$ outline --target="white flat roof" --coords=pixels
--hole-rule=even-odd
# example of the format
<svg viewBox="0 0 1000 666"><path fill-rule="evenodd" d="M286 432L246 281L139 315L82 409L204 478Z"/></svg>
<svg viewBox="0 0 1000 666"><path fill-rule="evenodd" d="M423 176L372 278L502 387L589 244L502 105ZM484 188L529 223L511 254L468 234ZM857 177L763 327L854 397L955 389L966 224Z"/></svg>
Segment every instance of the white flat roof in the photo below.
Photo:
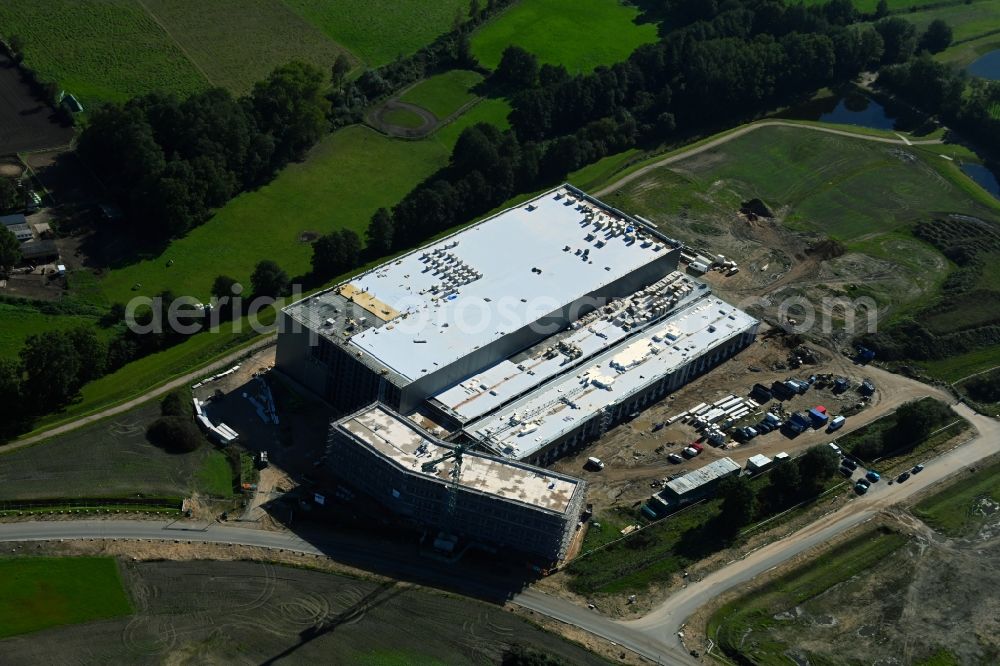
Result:
<svg viewBox="0 0 1000 666"><path fill-rule="evenodd" d="M603 309L574 323L575 329L565 334L554 336L536 345L530 354L520 354L489 367L432 397L464 421L469 421L489 413L512 399L553 378L616 344L636 329L620 317L628 307L635 311L650 312L652 305L658 302L662 291L678 294L678 309L689 299L698 296L704 285L676 271L667 275L664 279L628 298L623 298Z"/></svg>
<svg viewBox="0 0 1000 666"><path fill-rule="evenodd" d="M565 513L579 485L578 480L541 469L467 451L463 455L459 484L467 488L558 513ZM414 473L450 482L453 460L438 463L435 472L422 472L422 464L440 457L453 449L443 445L419 426L379 404L341 420L338 425L399 465Z"/></svg>
<svg viewBox="0 0 1000 666"><path fill-rule="evenodd" d="M689 305L676 314L609 349L575 372L538 388L493 414L469 425L465 430L477 439L486 440L504 455L519 459L527 457L599 413L604 407L618 403L721 343L752 328L758 321L714 296L709 295Z"/></svg>
<svg viewBox="0 0 1000 666"><path fill-rule="evenodd" d="M413 381L446 365L664 256L673 247L644 226L562 186L353 279L348 284L363 299L374 299L373 313L360 323L349 342L398 374ZM384 325L369 326L378 318L389 319ZM325 298L322 294L307 301Z"/></svg>
<svg viewBox="0 0 1000 666"><path fill-rule="evenodd" d="M724 457L671 481L666 484L666 488L672 491L679 496L697 489L705 484L734 473L740 471L740 466L729 457Z"/></svg>

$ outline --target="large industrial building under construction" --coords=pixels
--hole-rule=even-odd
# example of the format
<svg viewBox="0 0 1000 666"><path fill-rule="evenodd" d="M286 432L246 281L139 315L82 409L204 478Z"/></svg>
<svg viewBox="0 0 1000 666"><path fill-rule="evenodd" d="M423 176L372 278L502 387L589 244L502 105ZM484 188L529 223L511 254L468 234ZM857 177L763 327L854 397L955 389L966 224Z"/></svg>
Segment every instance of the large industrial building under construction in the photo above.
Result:
<svg viewBox="0 0 1000 666"><path fill-rule="evenodd" d="M585 483L581 480L521 463L470 451L463 452L459 461L455 460L456 446L441 441L416 424L381 404L373 404L331 424L328 454L334 469L353 485L363 485L364 491L397 514L419 526L429 526L474 541L487 543L538 556L549 561L559 560L565 555L583 509Z"/></svg>
<svg viewBox="0 0 1000 666"><path fill-rule="evenodd" d="M283 309L276 365L345 414L378 402L440 441L466 444L499 458L542 465L597 438L613 424L665 396L753 342L759 322L713 295L707 284L678 270L682 245L647 225L568 186L564 185ZM355 474L351 482L363 485L369 480Z"/></svg>

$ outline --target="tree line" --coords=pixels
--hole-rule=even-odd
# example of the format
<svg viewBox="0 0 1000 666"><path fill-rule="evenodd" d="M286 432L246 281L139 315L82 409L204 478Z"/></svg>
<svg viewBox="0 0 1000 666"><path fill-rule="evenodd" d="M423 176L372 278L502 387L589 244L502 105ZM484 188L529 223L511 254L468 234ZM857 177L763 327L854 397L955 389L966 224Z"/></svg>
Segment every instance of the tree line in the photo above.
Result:
<svg viewBox="0 0 1000 666"><path fill-rule="evenodd" d="M485 213L516 194L559 181L570 172L607 155L640 145L657 145L670 138L694 134L757 115L765 109L902 57L894 38L897 19L888 17L871 26L856 24L861 17L849 0L836 0L816 6L786 5L780 0L730 0L724 3L681 0L665 0L654 8L665 24L675 26L659 42L639 47L626 61L585 74L571 75L563 66L540 64L535 56L515 46L508 47L487 83L493 93L508 96L512 106L509 131L481 123L464 130L454 147L448 167L418 186L390 211L380 210L367 229L366 240L373 253L406 249L445 229Z"/></svg>
<svg viewBox="0 0 1000 666"><path fill-rule="evenodd" d="M326 74L306 63L293 62L275 69L266 80L257 83L249 94L236 98L223 88L211 88L182 99L171 93L149 93L122 103L107 104L95 110L79 138L77 152L96 173L125 211L130 231L141 237L160 241L179 236L206 220L211 210L224 204L235 194L267 183L282 166L301 157L329 128Z"/></svg>

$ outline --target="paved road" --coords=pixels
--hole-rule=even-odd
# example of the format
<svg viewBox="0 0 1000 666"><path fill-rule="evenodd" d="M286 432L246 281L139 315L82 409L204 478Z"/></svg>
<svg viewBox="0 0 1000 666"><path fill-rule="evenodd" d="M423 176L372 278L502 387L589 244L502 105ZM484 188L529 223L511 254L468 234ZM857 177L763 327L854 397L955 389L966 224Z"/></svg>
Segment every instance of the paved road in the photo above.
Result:
<svg viewBox="0 0 1000 666"><path fill-rule="evenodd" d="M272 335L260 341L252 344L184 375L176 378L133 399L55 427L34 435L16 440L0 447L0 455L76 429L107 417L122 413L150 400L158 397L207 375L218 369L228 366L240 359L273 344L276 340L276 335Z"/></svg>
<svg viewBox="0 0 1000 666"><path fill-rule="evenodd" d="M763 127L790 127L848 137L861 140L897 145L932 145L944 143L939 139L911 140L903 138L895 139L837 129L781 120L763 120L746 125L734 131L680 153L674 153L662 159L645 166L592 193L596 197L604 196L651 171L715 148L737 138Z"/></svg>
<svg viewBox="0 0 1000 666"><path fill-rule="evenodd" d="M530 589L515 596L512 602L539 613L583 629L656 661L672 664L692 662L678 641L677 632L690 614L716 596L868 520L885 508L906 499L959 470L1000 451L1000 422L976 414L963 405L955 405L954 410L971 421L980 432L974 439L928 463L926 469L903 484L878 483L865 495L797 532L717 571L671 596L660 606L641 619L630 621L615 621L565 600ZM79 521L36 521L0 524L0 542L66 539L112 539L171 540L244 545L345 558L357 562L374 556L347 542L317 544L290 533L265 531L219 524L195 524L179 521L83 520ZM427 577L427 563L423 561L385 561L386 572ZM481 586L468 582L469 592L481 594L490 592L485 583Z"/></svg>

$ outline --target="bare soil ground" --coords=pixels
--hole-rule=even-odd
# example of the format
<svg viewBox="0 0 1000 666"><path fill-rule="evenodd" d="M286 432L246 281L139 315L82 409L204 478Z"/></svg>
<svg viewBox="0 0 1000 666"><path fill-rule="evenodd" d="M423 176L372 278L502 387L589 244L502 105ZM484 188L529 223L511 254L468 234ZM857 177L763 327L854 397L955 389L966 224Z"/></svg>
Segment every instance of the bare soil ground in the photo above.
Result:
<svg viewBox="0 0 1000 666"><path fill-rule="evenodd" d="M784 655L798 663L809 663L806 655L836 663L917 664L941 651L949 653L961 664L997 663L1000 653L1000 601L994 593L1000 583L1000 514L973 539L945 539L901 508L891 508L877 522L911 535L908 543L877 566L793 607L778 610L764 632L755 631L745 639L756 642L778 640L792 647ZM779 567L765 578L720 597L691 618L685 631L687 645L708 645L704 632L707 620L717 608L812 560L822 567L822 553L811 553ZM839 537L838 544L873 526L867 524Z"/></svg>
<svg viewBox="0 0 1000 666"><path fill-rule="evenodd" d="M30 88L22 81L20 69L5 55L0 55L0 155L19 152L53 148L69 144L74 134L73 128L63 124L56 118L55 111L43 101L36 98Z"/></svg>
<svg viewBox="0 0 1000 666"><path fill-rule="evenodd" d="M128 618L53 629L0 642L5 664L61 663L65 662L199 664L259 664L273 660L288 663L496 663L507 646L517 641L573 664L605 663L579 646L557 637L498 607L392 581L356 578L303 568L300 556L297 569L267 561L243 561L255 553L234 552L229 554L186 552L183 543L174 552L158 547L153 554L128 550L139 544L76 542L60 544L25 544L21 552L72 554L95 552L121 555L125 583L131 594L136 612ZM195 556L221 557L230 561L141 561L147 557L175 559Z"/></svg>
<svg viewBox="0 0 1000 666"><path fill-rule="evenodd" d="M786 452L793 456L811 446L832 441L837 437L861 427L892 411L905 402L929 395L951 402L950 396L940 391L873 367L863 367L830 350L814 347L821 362L794 369L784 367L790 350L784 345L781 336L769 337L763 334L751 347L642 412L636 419L618 426L576 455L561 459L551 466L555 470L585 478L588 482L588 498L597 513L614 508L633 506L649 497L668 476L680 475L727 455L743 466L751 455L761 454L771 457L778 452ZM733 448L706 447L701 455L674 466L666 458L700 437L691 426L677 422L654 433L653 425L703 402L711 402L730 394L746 396L755 382L768 386L775 380L790 377L806 378L812 374L831 374L848 378L853 388L837 396L829 388L813 389L782 404L788 413L823 405L833 414L856 410L841 430L831 435L821 430L809 431L792 440L776 430ZM865 377L871 378L877 387L875 395L859 409L860 396L855 389ZM606 463L605 470L598 472L585 470L584 465L588 456L596 456Z"/></svg>

